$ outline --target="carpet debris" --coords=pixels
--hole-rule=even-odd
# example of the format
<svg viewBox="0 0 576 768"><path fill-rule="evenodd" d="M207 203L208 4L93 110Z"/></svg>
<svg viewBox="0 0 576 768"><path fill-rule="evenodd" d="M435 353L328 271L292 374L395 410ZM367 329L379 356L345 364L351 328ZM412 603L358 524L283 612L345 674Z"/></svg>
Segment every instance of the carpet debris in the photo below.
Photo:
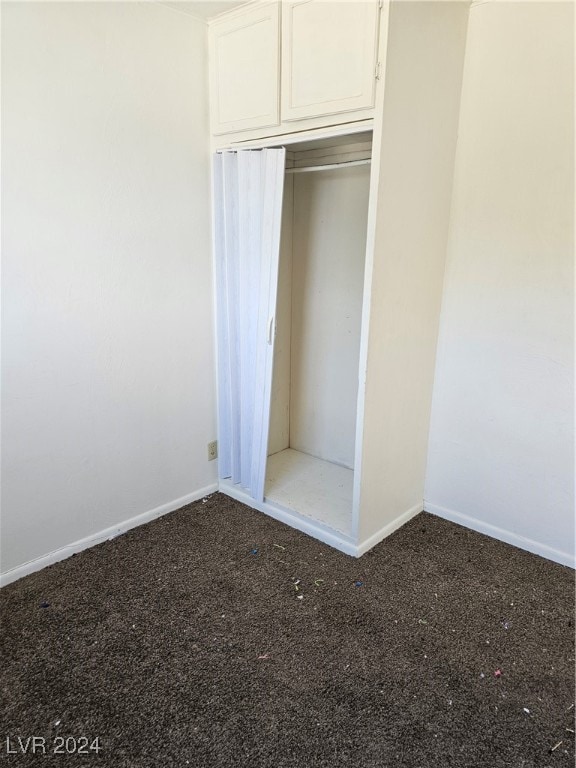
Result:
<svg viewBox="0 0 576 768"><path fill-rule="evenodd" d="M420 618L418 620L418 624L423 625L428 625L428 621L424 619Z"/></svg>
<svg viewBox="0 0 576 768"><path fill-rule="evenodd" d="M40 607L43 608L48 608L50 604L45 600L44 600L40 603Z"/></svg>
<svg viewBox="0 0 576 768"><path fill-rule="evenodd" d="M324 580L322 579L315 579L314 581L314 585L318 587L319 587L321 583L324 583Z"/></svg>
<svg viewBox="0 0 576 768"><path fill-rule="evenodd" d="M279 549L281 550L285 550L286 548L284 546L276 544L273 544L274 547Z"/></svg>
<svg viewBox="0 0 576 768"><path fill-rule="evenodd" d="M255 548L250 551L251 556L252 555L257 555L258 553L258 549Z"/></svg>
<svg viewBox="0 0 576 768"><path fill-rule="evenodd" d="M501 668L500 670L499 668L494 671L494 677L498 678L502 677L503 672L502 674Z"/></svg>
<svg viewBox="0 0 576 768"><path fill-rule="evenodd" d="M260 660L265 660L269 659L269 653L265 653L267 654L260 655L257 657L259 661Z"/></svg>
<svg viewBox="0 0 576 768"><path fill-rule="evenodd" d="M364 582L359 580L354 582L354 586L359 587L360 587L364 586Z"/></svg>
<svg viewBox="0 0 576 768"><path fill-rule="evenodd" d="M530 710L528 708L524 707L523 709L524 713L529 714L530 714Z"/></svg>
<svg viewBox="0 0 576 768"><path fill-rule="evenodd" d="M304 599L304 595L297 595L297 599L302 600Z"/></svg>
<svg viewBox="0 0 576 768"><path fill-rule="evenodd" d="M561 741L560 741L549 750L550 753L554 752L559 747L561 746L563 742Z"/></svg>

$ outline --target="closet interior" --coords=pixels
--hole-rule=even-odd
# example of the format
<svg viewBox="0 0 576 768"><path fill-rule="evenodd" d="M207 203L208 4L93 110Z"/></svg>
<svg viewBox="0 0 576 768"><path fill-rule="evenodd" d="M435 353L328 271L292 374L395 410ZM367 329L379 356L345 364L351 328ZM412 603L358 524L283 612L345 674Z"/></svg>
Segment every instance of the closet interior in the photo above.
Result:
<svg viewBox="0 0 576 768"><path fill-rule="evenodd" d="M271 401L264 502L305 517L346 537L353 537L353 509L360 343L363 301L372 131L292 144L287 146L280 246Z"/></svg>

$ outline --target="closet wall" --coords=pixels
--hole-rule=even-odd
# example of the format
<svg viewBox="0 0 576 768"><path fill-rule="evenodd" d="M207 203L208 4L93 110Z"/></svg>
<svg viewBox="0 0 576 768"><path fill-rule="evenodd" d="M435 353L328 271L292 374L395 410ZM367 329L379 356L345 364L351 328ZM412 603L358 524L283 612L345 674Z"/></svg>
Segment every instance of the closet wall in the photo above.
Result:
<svg viewBox="0 0 576 768"><path fill-rule="evenodd" d="M276 318L276 330L271 401L268 454L274 454L288 448L290 444L291 350L292 326L292 262L294 177L286 174L284 186L279 267Z"/></svg>
<svg viewBox="0 0 576 768"><path fill-rule="evenodd" d="M369 165L294 174L294 202L290 432L290 443L294 449L353 469L358 388L358 369L363 292L369 181Z"/></svg>
<svg viewBox="0 0 576 768"><path fill-rule="evenodd" d="M369 224L369 249L372 259L367 264L367 279L371 285L367 349L360 351L366 377L364 413L359 415L364 430L358 452L362 460L358 524L361 553L422 509L434 369L449 221L468 11L466 2L393 2L390 7L385 86L381 102L382 118L375 127L372 177L373 231Z"/></svg>
<svg viewBox="0 0 576 768"><path fill-rule="evenodd" d="M331 170L299 173L287 176L280 268L272 423L269 452L273 453L288 447L353 469L358 387L358 369L363 291L369 180L369 165Z"/></svg>

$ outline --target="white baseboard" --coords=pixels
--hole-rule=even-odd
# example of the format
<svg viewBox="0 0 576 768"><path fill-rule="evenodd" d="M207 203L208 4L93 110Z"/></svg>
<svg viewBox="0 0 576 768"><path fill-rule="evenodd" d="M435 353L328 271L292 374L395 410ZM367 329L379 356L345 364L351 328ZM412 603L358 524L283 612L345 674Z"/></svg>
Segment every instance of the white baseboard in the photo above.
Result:
<svg viewBox="0 0 576 768"><path fill-rule="evenodd" d="M357 552L356 556L359 557L371 549L382 540L390 535L416 515L423 511L423 504L419 503L400 515L392 521L366 539L357 546Z"/></svg>
<svg viewBox="0 0 576 768"><path fill-rule="evenodd" d="M359 545L354 541L352 537L308 517L269 501L257 502L238 486L226 480L220 480L220 491L241 502L273 518L307 534L316 539L348 555L358 558L423 510L422 503L416 505L382 528Z"/></svg>
<svg viewBox="0 0 576 768"><path fill-rule="evenodd" d="M225 494L291 527L301 531L322 542L348 555L357 556L356 552L357 548L352 539L344 534L296 512L285 508L273 502L258 502L239 487L226 480L220 480L220 491Z"/></svg>
<svg viewBox="0 0 576 768"><path fill-rule="evenodd" d="M425 511L501 541L571 568L575 568L576 564L575 556L567 552L561 551L536 541L469 516L429 502L425 501L424 506Z"/></svg>
<svg viewBox="0 0 576 768"><path fill-rule="evenodd" d="M0 574L0 588L23 577L69 557L74 554L124 533L131 529L151 521L166 514L174 511L184 506L218 490L218 484L214 483L149 511L136 516L58 549L22 565Z"/></svg>

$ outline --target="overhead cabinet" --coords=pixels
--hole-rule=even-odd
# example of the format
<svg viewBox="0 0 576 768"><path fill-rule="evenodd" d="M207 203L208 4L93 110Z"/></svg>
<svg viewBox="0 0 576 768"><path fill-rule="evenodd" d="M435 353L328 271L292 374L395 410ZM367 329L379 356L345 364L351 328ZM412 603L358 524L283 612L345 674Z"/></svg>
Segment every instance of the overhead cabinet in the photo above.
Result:
<svg viewBox="0 0 576 768"><path fill-rule="evenodd" d="M346 112L374 107L375 83L377 72L378 17L379 7L377 2L327 2L320 0L301 0L282 3L282 119L288 121Z"/></svg>
<svg viewBox="0 0 576 768"><path fill-rule="evenodd" d="M335 2L323 0L287 0L283 2L251 3L231 13L219 16L210 22L209 31L212 127L214 136L285 125L298 121L320 120L323 125L370 118L374 107L376 79L378 75L377 59L380 6L378 0L346 0ZM302 130L290 124L286 130ZM281 128L273 133L283 133Z"/></svg>
<svg viewBox="0 0 576 768"><path fill-rule="evenodd" d="M245 145L232 133L228 147L215 142L214 171L215 254L218 356L219 484L221 491L357 557L422 510L432 391L447 239L468 10L466 4L438 1L385 4L378 22L377 3L310 0L284 3L283 120L264 137ZM358 114L359 104L373 105L374 123L368 131L346 122L346 116ZM375 24L384 74L372 92L367 75L376 55ZM325 108L340 116L333 126L299 130L317 115ZM261 5L252 3L244 13L256 16ZM236 27L242 14L238 12L228 20ZM348 63L339 70L338 49ZM366 7L351 19L351 6ZM226 17L220 17L219 28L226 28ZM215 136L223 123L214 123Z"/></svg>
<svg viewBox="0 0 576 768"><path fill-rule="evenodd" d="M211 106L212 130L214 134L230 133L255 128L276 126L279 122L280 34L280 10L277 2L253 6L236 14L219 18L211 24L209 38Z"/></svg>

